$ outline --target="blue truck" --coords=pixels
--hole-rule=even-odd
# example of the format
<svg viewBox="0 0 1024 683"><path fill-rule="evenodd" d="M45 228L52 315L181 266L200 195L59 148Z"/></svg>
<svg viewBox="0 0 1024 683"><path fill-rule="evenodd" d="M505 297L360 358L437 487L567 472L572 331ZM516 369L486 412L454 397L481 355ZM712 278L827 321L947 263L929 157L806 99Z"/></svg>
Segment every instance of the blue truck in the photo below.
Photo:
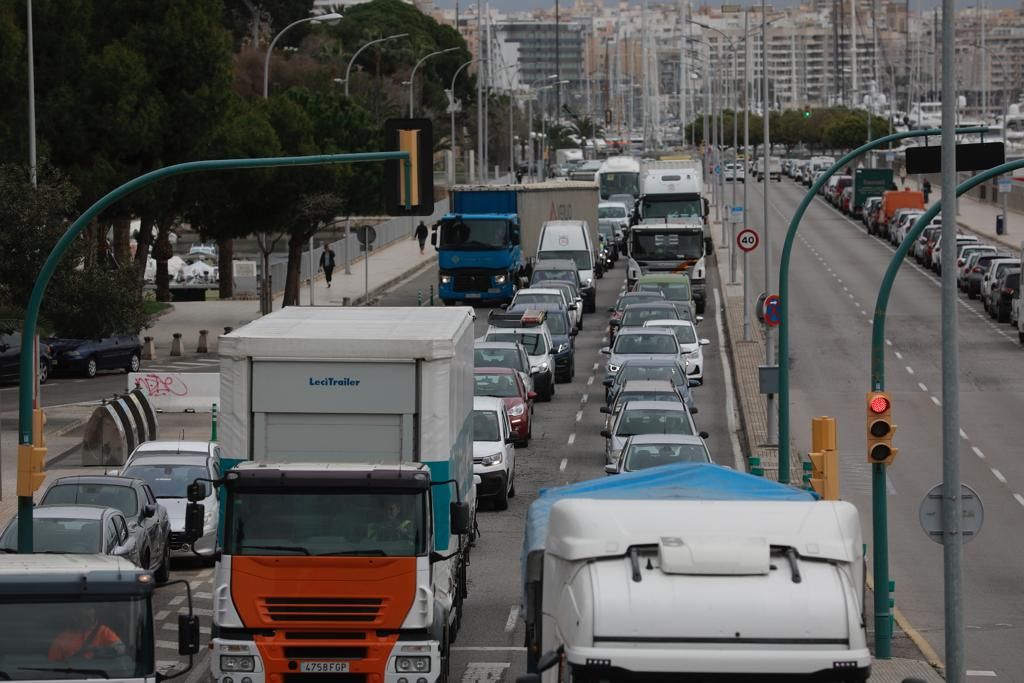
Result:
<svg viewBox="0 0 1024 683"><path fill-rule="evenodd" d="M586 182L549 182L524 185L460 185L450 189L450 211L433 226L432 243L439 253L439 296L446 305L465 301L478 302L509 302L526 279L536 250L541 226L545 221L574 219L587 221L591 229L597 231L597 184Z"/></svg>

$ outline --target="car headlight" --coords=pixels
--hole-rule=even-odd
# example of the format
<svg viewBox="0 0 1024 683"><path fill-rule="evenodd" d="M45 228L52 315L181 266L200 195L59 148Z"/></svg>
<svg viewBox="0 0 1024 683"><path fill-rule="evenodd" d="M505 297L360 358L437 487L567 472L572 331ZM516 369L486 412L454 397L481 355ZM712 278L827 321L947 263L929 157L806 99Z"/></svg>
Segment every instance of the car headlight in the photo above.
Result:
<svg viewBox="0 0 1024 683"><path fill-rule="evenodd" d="M569 344L566 342L564 342L559 345L557 349L557 353L563 353L569 350Z"/></svg>
<svg viewBox="0 0 1024 683"><path fill-rule="evenodd" d="M594 281L593 278L587 278L587 279L584 284L585 287L589 287L593 286Z"/></svg>
<svg viewBox="0 0 1024 683"><path fill-rule="evenodd" d="M485 456L481 459L480 464L486 467L502 463L503 459L503 456L501 452L498 452L490 455Z"/></svg>
<svg viewBox="0 0 1024 683"><path fill-rule="evenodd" d="M542 362L537 365L530 367L533 373L543 372L547 370L549 366L547 362Z"/></svg>
<svg viewBox="0 0 1024 683"><path fill-rule="evenodd" d="M220 655L220 667L222 671L229 672L253 672L255 668L255 664L254 657L250 655Z"/></svg>
<svg viewBox="0 0 1024 683"><path fill-rule="evenodd" d="M452 276L450 275L445 275L443 273L440 277L440 283L443 284L450 284L452 280Z"/></svg>
<svg viewBox="0 0 1024 683"><path fill-rule="evenodd" d="M76 350L69 350L63 353L64 356L71 358L77 358L81 356L80 352Z"/></svg>
<svg viewBox="0 0 1024 683"><path fill-rule="evenodd" d="M430 671L430 657L424 657L396 656L395 661L396 670L401 673L426 673Z"/></svg>
<svg viewBox="0 0 1024 683"><path fill-rule="evenodd" d="M615 365L615 364L610 363L607 365L607 369L609 373L617 373L619 369L619 365Z"/></svg>
<svg viewBox="0 0 1024 683"><path fill-rule="evenodd" d="M523 415L525 411L525 404L519 404L514 406L507 411L509 416L513 417L517 417Z"/></svg>
<svg viewBox="0 0 1024 683"><path fill-rule="evenodd" d="M493 280L496 285L504 285L507 280L507 274L502 274L493 277Z"/></svg>

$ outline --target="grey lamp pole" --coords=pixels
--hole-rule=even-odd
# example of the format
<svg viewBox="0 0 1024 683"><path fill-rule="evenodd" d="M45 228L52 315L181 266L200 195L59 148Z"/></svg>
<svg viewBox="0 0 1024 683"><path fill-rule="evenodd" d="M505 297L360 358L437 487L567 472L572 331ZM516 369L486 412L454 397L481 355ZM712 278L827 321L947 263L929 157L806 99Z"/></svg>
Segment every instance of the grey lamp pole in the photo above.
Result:
<svg viewBox="0 0 1024 683"><path fill-rule="evenodd" d="M417 70L426 60L434 56L454 51L461 48L453 47L443 50L437 51L430 53L419 60L415 65L410 76L409 85L409 118L413 118L414 114L414 81Z"/></svg>
<svg viewBox="0 0 1024 683"><path fill-rule="evenodd" d="M401 33L371 41L360 47L353 55L350 59L347 65L344 78L345 90L345 96L348 97L350 92L350 71L356 59L362 51L374 45L390 40L408 36L408 33Z"/></svg>
<svg viewBox="0 0 1024 683"><path fill-rule="evenodd" d="M28 107L29 129L29 158L30 180L34 189L37 185L36 124L34 86L34 57L32 0L27 0L26 8L27 14L26 34L28 75Z"/></svg>
<svg viewBox="0 0 1024 683"><path fill-rule="evenodd" d="M762 84L763 110L763 161L764 165L763 196L763 216L764 220L763 237L763 249L765 273L765 293L772 294L771 273L771 243L769 211L770 165L770 118L768 85L767 12L766 0L761 0ZM766 400L767 438L770 445L777 439L777 418L774 394L768 394ZM765 330L766 365L771 366L776 364L774 338L770 328ZM789 472L782 473L780 466L778 481L785 483L789 482ZM780 362L788 362L787 358Z"/></svg>
<svg viewBox="0 0 1024 683"><path fill-rule="evenodd" d="M537 79L530 84L531 95L528 101L528 128L529 150L529 174L532 179L534 176L535 157L533 135L532 106L533 100L538 94L540 89L536 87L539 83L552 80L558 78L557 74L551 74L545 78ZM542 120L543 118L543 109L541 109Z"/></svg>
<svg viewBox="0 0 1024 683"><path fill-rule="evenodd" d="M456 138L455 107L455 85L458 75L467 67L474 63L482 61L478 59L472 59L459 66L453 75L451 82L451 89L450 89L452 101L451 120L451 138L450 143L453 167L456 164L456 146L455 142ZM453 173L453 184L454 182L454 171Z"/></svg>
<svg viewBox="0 0 1024 683"><path fill-rule="evenodd" d="M283 28L272 40L267 50L264 63L263 86L263 99L268 99L269 91L269 75L270 59L274 48L280 37L293 27L303 23L313 23L334 24L342 19L342 15L334 12L321 15L297 20ZM270 289L270 264L267 233L262 233L260 241L262 242L261 249L263 256L263 286L261 294L261 314L268 314L272 308L272 295ZM310 304L313 305L313 271L312 264L310 264ZM313 237L309 239L310 258L312 258L313 246ZM346 81L346 95L348 85ZM346 241L346 251L348 246Z"/></svg>

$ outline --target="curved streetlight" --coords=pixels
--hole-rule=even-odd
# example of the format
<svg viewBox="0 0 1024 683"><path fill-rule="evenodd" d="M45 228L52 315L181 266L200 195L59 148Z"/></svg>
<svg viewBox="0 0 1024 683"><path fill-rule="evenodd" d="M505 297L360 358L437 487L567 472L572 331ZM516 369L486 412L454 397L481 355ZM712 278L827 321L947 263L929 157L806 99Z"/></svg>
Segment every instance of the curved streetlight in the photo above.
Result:
<svg viewBox="0 0 1024 683"><path fill-rule="evenodd" d="M416 72L420 66L422 64L428 59L434 56L458 50L460 47L454 47L443 50L437 51L430 53L419 60L415 65L411 73L409 81L409 118L413 118L414 114L414 80Z"/></svg>
<svg viewBox="0 0 1024 683"><path fill-rule="evenodd" d="M304 23L313 23L334 24L342 19L342 15L336 12L332 12L321 15L297 20L288 25L275 36L269 46L265 57L263 85L263 98L268 99L269 83L269 70L270 58L274 47L282 35L295 26Z"/></svg>
<svg viewBox="0 0 1024 683"><path fill-rule="evenodd" d="M455 98L455 85L458 75L466 68L475 63L486 61L486 57L477 59L472 59L461 64L455 71L451 80L450 92L450 103L449 110L451 121L450 149L452 158L452 172L450 181L452 185L455 183L456 149L456 125L455 120L457 101Z"/></svg>
<svg viewBox="0 0 1024 683"><path fill-rule="evenodd" d="M349 95L350 71L356 59L362 51L371 46L390 40L408 36L408 33L400 33L368 42L359 48L350 59L346 68L345 75L343 81L345 85L345 96L348 97Z"/></svg>
<svg viewBox="0 0 1024 683"><path fill-rule="evenodd" d="M551 74L551 75L538 79L530 83L529 87L531 95L528 101L528 116L529 160L529 174L531 178L534 176L534 168L535 162L533 134L532 104L538 90L536 86L540 83L553 80L558 78L558 74Z"/></svg>

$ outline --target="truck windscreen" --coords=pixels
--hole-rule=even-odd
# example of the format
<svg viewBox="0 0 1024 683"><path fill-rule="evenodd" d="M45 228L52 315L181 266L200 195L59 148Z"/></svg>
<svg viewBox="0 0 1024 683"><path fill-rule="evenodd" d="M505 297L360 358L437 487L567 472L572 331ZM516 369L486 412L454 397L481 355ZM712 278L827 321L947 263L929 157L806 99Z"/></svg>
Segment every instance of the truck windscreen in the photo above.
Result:
<svg viewBox="0 0 1024 683"><path fill-rule="evenodd" d="M672 259L701 258L704 253L704 245L702 233L698 230L691 233L670 232L666 233L658 233L633 230L631 237L631 255L635 258L660 259Z"/></svg>
<svg viewBox="0 0 1024 683"><path fill-rule="evenodd" d="M422 491L399 491L384 489L352 490L336 487L310 488L300 487L237 489L230 495L224 545L226 554L237 556L412 556L426 554L428 537L426 496Z"/></svg>
<svg viewBox="0 0 1024 683"><path fill-rule="evenodd" d="M96 596L82 600L77 596L63 600L56 594L51 597L7 597L0 599L0 680L24 680L141 679L154 674L153 648L154 637L149 598L139 596L116 598Z"/></svg>
<svg viewBox="0 0 1024 683"><path fill-rule="evenodd" d="M630 195L636 197L639 193L639 173L631 172L624 172L620 173L603 173L600 177L600 195L602 199L607 199L614 195Z"/></svg>
<svg viewBox="0 0 1024 683"><path fill-rule="evenodd" d="M642 215L644 220L659 219L677 217L702 217L702 211L703 207L701 199L697 197L686 199L660 200L655 197L649 197L642 200Z"/></svg>
<svg viewBox="0 0 1024 683"><path fill-rule="evenodd" d="M509 245L508 222L503 220L486 220L470 219L447 222L443 223L441 229L440 246L451 249L482 250L507 247Z"/></svg>

